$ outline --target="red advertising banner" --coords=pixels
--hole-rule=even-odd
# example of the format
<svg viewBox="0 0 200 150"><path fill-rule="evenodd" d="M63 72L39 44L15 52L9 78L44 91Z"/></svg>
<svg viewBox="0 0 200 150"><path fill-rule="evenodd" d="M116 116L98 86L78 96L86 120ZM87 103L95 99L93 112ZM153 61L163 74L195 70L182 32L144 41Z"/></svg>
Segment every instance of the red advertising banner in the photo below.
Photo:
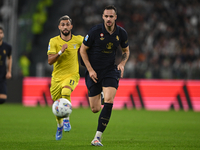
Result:
<svg viewBox="0 0 200 150"><path fill-rule="evenodd" d="M128 108L142 109L153 110L168 110L172 109L179 110L189 110L200 111L200 81L198 80L148 80L126 79L121 79L119 83L119 88L118 88L114 102L114 109L121 109L125 107ZM22 102L24 106L35 106L39 105L43 106L47 105L51 106L53 102L49 91L50 85L50 77L38 78L26 77L23 81L23 87ZM87 91L84 78L81 78L78 85L71 95L72 105L74 108L83 107L89 107Z"/></svg>

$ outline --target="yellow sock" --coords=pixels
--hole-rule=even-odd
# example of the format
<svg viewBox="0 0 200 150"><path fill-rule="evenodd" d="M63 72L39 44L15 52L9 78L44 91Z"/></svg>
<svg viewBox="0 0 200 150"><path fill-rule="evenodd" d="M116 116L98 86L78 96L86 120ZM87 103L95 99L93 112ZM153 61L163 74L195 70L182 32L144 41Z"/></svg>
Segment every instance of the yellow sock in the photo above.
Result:
<svg viewBox="0 0 200 150"><path fill-rule="evenodd" d="M70 96L72 91L70 90L72 89L67 88L63 88L61 93L62 97L63 98L68 99L71 103L71 99Z"/></svg>
<svg viewBox="0 0 200 150"><path fill-rule="evenodd" d="M56 116L57 125L58 127L62 127L63 125L63 118L58 117Z"/></svg>

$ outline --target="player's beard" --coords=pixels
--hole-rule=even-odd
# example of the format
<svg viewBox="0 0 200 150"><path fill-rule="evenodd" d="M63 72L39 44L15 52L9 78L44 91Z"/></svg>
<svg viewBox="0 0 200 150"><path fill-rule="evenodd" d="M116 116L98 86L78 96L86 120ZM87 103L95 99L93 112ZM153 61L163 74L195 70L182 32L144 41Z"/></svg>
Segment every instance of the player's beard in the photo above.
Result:
<svg viewBox="0 0 200 150"><path fill-rule="evenodd" d="M71 32L71 31L66 32L62 31L61 31L64 36L68 36Z"/></svg>
<svg viewBox="0 0 200 150"><path fill-rule="evenodd" d="M112 27L113 26L113 22L109 21L107 22L106 23L107 28L108 27Z"/></svg>

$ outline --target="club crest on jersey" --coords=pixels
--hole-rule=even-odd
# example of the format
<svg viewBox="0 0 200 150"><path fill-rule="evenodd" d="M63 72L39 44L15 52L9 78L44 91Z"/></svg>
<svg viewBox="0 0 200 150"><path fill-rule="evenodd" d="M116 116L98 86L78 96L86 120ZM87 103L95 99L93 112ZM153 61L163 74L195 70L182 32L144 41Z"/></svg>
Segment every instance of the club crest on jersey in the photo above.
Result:
<svg viewBox="0 0 200 150"><path fill-rule="evenodd" d="M106 46L106 47L108 50L112 49L113 45L113 43L109 42Z"/></svg>
<svg viewBox="0 0 200 150"><path fill-rule="evenodd" d="M74 48L75 50L77 45L77 44L72 44Z"/></svg>
<svg viewBox="0 0 200 150"><path fill-rule="evenodd" d="M100 35L100 40L104 40L104 34L102 32Z"/></svg>

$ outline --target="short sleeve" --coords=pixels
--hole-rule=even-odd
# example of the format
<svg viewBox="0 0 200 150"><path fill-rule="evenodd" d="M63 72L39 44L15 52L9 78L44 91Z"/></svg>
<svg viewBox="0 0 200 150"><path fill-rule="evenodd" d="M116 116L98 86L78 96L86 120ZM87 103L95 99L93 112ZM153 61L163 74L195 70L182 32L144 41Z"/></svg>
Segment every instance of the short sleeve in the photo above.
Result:
<svg viewBox="0 0 200 150"><path fill-rule="evenodd" d="M85 36L83 41L84 45L89 46L87 47L91 47L94 41L94 35L91 29L86 36Z"/></svg>
<svg viewBox="0 0 200 150"><path fill-rule="evenodd" d="M82 42L83 44L84 37L80 35L79 36L79 46L81 46Z"/></svg>
<svg viewBox="0 0 200 150"><path fill-rule="evenodd" d="M56 54L57 52L56 51L56 47L55 43L51 38L48 46L48 48L47 55L52 54Z"/></svg>
<svg viewBox="0 0 200 150"><path fill-rule="evenodd" d="M121 41L120 45L122 48L126 48L129 44L128 43L128 36L127 32L123 29L121 29Z"/></svg>

